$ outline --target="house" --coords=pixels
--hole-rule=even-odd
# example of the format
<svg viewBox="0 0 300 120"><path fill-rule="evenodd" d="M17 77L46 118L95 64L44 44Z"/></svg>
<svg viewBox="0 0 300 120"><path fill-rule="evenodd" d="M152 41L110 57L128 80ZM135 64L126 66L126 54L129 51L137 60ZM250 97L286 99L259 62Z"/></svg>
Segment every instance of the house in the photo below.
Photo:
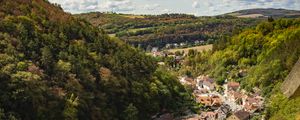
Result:
<svg viewBox="0 0 300 120"><path fill-rule="evenodd" d="M249 120L250 118L250 113L243 110L239 110L241 111L238 111L234 113L232 113L234 114L230 116L227 120Z"/></svg>
<svg viewBox="0 0 300 120"><path fill-rule="evenodd" d="M214 85L213 81L203 81L203 88L208 90L213 91L215 89L215 85Z"/></svg>
<svg viewBox="0 0 300 120"><path fill-rule="evenodd" d="M243 102L244 110L248 112L253 113L258 110L261 109L262 109L263 105L263 98L259 96L247 96L247 97L243 99Z"/></svg>
<svg viewBox="0 0 300 120"><path fill-rule="evenodd" d="M174 43L173 45L175 48L179 46L177 43Z"/></svg>
<svg viewBox="0 0 300 120"><path fill-rule="evenodd" d="M184 43L180 43L180 46L186 46L188 44Z"/></svg>
<svg viewBox="0 0 300 120"><path fill-rule="evenodd" d="M207 76L199 76L198 78L197 76L196 82L197 80L197 85L198 89L206 89L210 91L213 91L215 88L214 80L211 78Z"/></svg>
<svg viewBox="0 0 300 120"><path fill-rule="evenodd" d="M228 97L230 101L233 101L241 105L243 104L242 101L243 103L243 99L244 95L242 93L235 91L232 90L228 92Z"/></svg>
<svg viewBox="0 0 300 120"><path fill-rule="evenodd" d="M202 112L200 116L200 120L216 120L217 118L217 113L215 112Z"/></svg>
<svg viewBox="0 0 300 120"><path fill-rule="evenodd" d="M243 69L241 69L240 71L239 69L238 76L241 77L245 77L247 74L247 70Z"/></svg>
<svg viewBox="0 0 300 120"><path fill-rule="evenodd" d="M197 89L196 91L195 89L193 93L198 95L201 94L207 94L208 92L208 90L206 89Z"/></svg>
<svg viewBox="0 0 300 120"><path fill-rule="evenodd" d="M209 95L205 96L197 96L196 101L205 105L205 106L218 107L222 105L222 101L220 97L216 95Z"/></svg>
<svg viewBox="0 0 300 120"><path fill-rule="evenodd" d="M237 91L239 89L240 85L238 82L228 82L226 86L225 87L226 90L228 91L232 90Z"/></svg>
<svg viewBox="0 0 300 120"><path fill-rule="evenodd" d="M158 47L153 47L151 50L152 53L157 52L158 52Z"/></svg>
<svg viewBox="0 0 300 120"><path fill-rule="evenodd" d="M171 44L166 44L165 48L168 48L166 49L171 48Z"/></svg>
<svg viewBox="0 0 300 120"><path fill-rule="evenodd" d="M225 120L226 119L228 114L230 114L231 110L229 105L228 104L224 104L220 107L218 107L220 108L216 111L218 115L218 120Z"/></svg>
<svg viewBox="0 0 300 120"><path fill-rule="evenodd" d="M182 77L181 76L180 81L183 85L186 85L192 88L192 89L196 89L196 81L193 80L195 79L188 77Z"/></svg>
<svg viewBox="0 0 300 120"><path fill-rule="evenodd" d="M180 81L182 84L186 84L194 81L193 78L185 77L180 77Z"/></svg>

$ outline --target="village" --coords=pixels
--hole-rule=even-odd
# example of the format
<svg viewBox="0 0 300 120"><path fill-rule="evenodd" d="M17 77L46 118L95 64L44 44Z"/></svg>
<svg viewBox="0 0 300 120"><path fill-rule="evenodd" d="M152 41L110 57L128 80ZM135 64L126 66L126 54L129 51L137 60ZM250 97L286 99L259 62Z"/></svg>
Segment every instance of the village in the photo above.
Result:
<svg viewBox="0 0 300 120"><path fill-rule="evenodd" d="M213 79L206 75L202 75L194 79L190 77L179 77L179 81L184 85L192 89L196 101L204 106L205 109L199 111L200 115L196 114L185 118L185 120L226 120L224 119L231 120L249 120L251 117L259 115L264 108L264 98L260 96L260 89L254 88L255 93L251 93L244 91L246 90L241 89L239 82L227 81L221 86L216 84Z"/></svg>
<svg viewBox="0 0 300 120"><path fill-rule="evenodd" d="M204 106L197 112L201 114L191 114L178 119L183 120L248 120L256 116L260 116L259 118L261 119L261 113L264 109L264 99L261 95L260 89L256 88L252 88L254 92L247 92L246 90L242 89L240 83L233 81L224 80L226 82L222 85L218 85L215 80L207 75L201 75L195 78L186 76L179 76L178 78L179 82L185 86L193 91L193 96L196 102ZM151 50L153 57L163 57L167 56L174 59L174 64L170 67L175 67L180 66L189 51L184 49L176 50L183 54L178 55L174 54L176 51L159 51L157 47ZM156 120L173 120L172 117L167 117L168 115ZM158 62L157 65L165 65L165 62ZM210 50L209 48L205 50ZM244 71L239 71L242 73ZM172 119L168 119L168 118L172 118Z"/></svg>

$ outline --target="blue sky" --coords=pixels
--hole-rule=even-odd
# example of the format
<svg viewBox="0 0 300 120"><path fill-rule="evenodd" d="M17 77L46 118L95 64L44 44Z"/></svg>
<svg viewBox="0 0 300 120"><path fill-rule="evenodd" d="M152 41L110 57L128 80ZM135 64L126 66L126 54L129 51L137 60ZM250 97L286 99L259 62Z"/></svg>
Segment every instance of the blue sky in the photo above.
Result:
<svg viewBox="0 0 300 120"><path fill-rule="evenodd" d="M140 14L153 14L174 13L184 13L191 14L199 16L206 16L217 15L230 12L244 9L257 8L280 8L289 9L300 10L300 0L49 0L50 2L55 3L61 4L61 5L65 11L73 13L82 13L86 12L97 11L104 12L111 11L119 13Z"/></svg>

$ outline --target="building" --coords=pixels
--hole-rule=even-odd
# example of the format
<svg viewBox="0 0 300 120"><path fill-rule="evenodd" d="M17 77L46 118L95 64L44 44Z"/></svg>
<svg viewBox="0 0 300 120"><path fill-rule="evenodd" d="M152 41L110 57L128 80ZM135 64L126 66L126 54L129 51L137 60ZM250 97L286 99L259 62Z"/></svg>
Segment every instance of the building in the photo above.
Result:
<svg viewBox="0 0 300 120"><path fill-rule="evenodd" d="M196 82L197 80L197 85L198 89L206 89L210 91L211 91L215 90L215 86L214 81L213 79L207 76L199 76L198 78L197 76Z"/></svg>
<svg viewBox="0 0 300 120"><path fill-rule="evenodd" d="M237 103L238 104L242 105L243 103L242 104L244 96L242 93L235 91L232 90L228 92L228 97L230 101L233 101Z"/></svg>
<svg viewBox="0 0 300 120"><path fill-rule="evenodd" d="M198 95L201 94L199 95L203 94L207 94L208 92L208 90L206 89L197 89L196 91L195 89L193 93Z"/></svg>
<svg viewBox="0 0 300 120"><path fill-rule="evenodd" d="M220 97L216 95L208 95L206 96L197 96L196 101L205 105L206 106L214 107L218 107L222 105L222 101Z"/></svg>
<svg viewBox="0 0 300 120"><path fill-rule="evenodd" d="M243 110L239 110L241 111L238 111L234 113L233 112L233 116L232 114L227 120L250 120L250 113Z"/></svg>
<svg viewBox="0 0 300 120"><path fill-rule="evenodd" d="M203 88L208 90L211 91L215 90L215 86L213 80L205 80L207 81L203 81Z"/></svg>
<svg viewBox="0 0 300 120"><path fill-rule="evenodd" d="M240 85L238 82L228 82L226 86L225 85L225 89L229 91L232 90L237 91L239 89Z"/></svg>
<svg viewBox="0 0 300 120"><path fill-rule="evenodd" d="M231 111L230 106L228 104L224 104L220 107L218 107L220 108L216 111L218 115L218 120L225 120L230 113Z"/></svg>
<svg viewBox="0 0 300 120"><path fill-rule="evenodd" d="M200 116L200 120L216 120L217 118L217 113L215 112L202 112Z"/></svg>
<svg viewBox="0 0 300 120"><path fill-rule="evenodd" d="M169 49L170 48L173 46L170 44L166 44L165 48Z"/></svg>
<svg viewBox="0 0 300 120"><path fill-rule="evenodd" d="M196 82L193 78L187 77L181 77L179 81L184 85L186 85L192 88L192 89L196 89Z"/></svg>
<svg viewBox="0 0 300 120"><path fill-rule="evenodd" d="M251 113L255 113L254 112L263 108L263 98L259 96L248 96L244 98L243 101L244 110Z"/></svg>

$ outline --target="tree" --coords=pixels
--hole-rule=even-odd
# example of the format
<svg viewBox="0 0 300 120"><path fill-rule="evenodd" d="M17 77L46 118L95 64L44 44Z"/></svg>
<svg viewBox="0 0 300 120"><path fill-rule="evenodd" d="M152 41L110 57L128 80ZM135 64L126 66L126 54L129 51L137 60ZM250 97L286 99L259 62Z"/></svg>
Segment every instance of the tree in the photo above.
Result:
<svg viewBox="0 0 300 120"><path fill-rule="evenodd" d="M70 97L68 98L67 98L64 109L63 114L66 120L78 120L77 113L78 112L77 107L79 104L79 99L78 97L74 97L76 96L72 93Z"/></svg>
<svg viewBox="0 0 300 120"><path fill-rule="evenodd" d="M1 120L5 118L5 114L3 109L0 109L0 118Z"/></svg>
<svg viewBox="0 0 300 120"><path fill-rule="evenodd" d="M138 115L139 111L138 110L131 102L127 107L125 111L124 110L124 114L125 116L124 115L125 120L138 120Z"/></svg>
<svg viewBox="0 0 300 120"><path fill-rule="evenodd" d="M51 72L51 69L53 65L52 66L53 62L53 55L49 47L45 47L40 51L42 51L41 62L43 66L45 69L46 70L48 70L45 72L49 72L47 73Z"/></svg>
<svg viewBox="0 0 300 120"><path fill-rule="evenodd" d="M68 73L71 69L71 63L69 62L64 62L63 60L59 60L56 65L56 68L60 71L64 73Z"/></svg>
<svg viewBox="0 0 300 120"><path fill-rule="evenodd" d="M272 16L268 17L268 22L273 22L274 20Z"/></svg>

